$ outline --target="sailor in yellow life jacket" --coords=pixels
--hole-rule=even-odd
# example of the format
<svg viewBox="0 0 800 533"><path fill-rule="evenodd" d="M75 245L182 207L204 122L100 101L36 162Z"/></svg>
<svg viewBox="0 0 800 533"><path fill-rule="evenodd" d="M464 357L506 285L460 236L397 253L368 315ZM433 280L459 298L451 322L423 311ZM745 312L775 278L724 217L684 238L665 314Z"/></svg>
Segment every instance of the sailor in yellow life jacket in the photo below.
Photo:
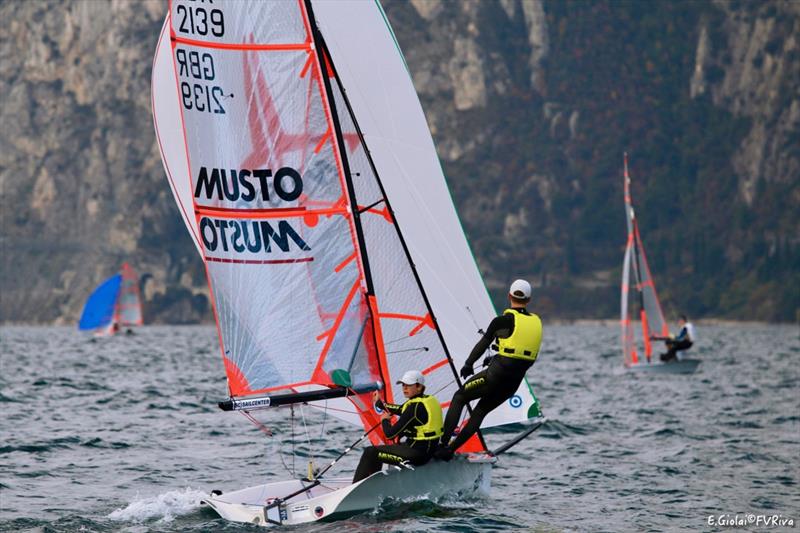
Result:
<svg viewBox="0 0 800 533"><path fill-rule="evenodd" d="M502 315L493 319L483 336L474 347L460 373L466 381L453 397L445 421L441 448L435 452L435 458L449 461L455 452L473 435L477 432L485 416L515 394L526 372L536 360L539 352L542 335L542 326L540 318L526 309L531 297L531 286L526 280L515 280L509 288L510 308L505 310ZM473 364L494 343L497 353L490 361L488 368L469 378L474 372ZM468 422L454 440L449 442L459 422L463 409L468 402L479 399Z"/></svg>
<svg viewBox="0 0 800 533"><path fill-rule="evenodd" d="M422 373L415 370L406 372L397 383L402 385L403 394L408 400L401 405L384 403L376 391L373 396L376 406L384 411L382 415L382 429L387 439L404 438L403 443L367 447L364 451L356 470L353 481L355 483L382 469L382 463L397 465L405 462L418 466L427 463L440 441L443 429L442 409L435 396L424 395L425 379ZM400 415L398 420L393 424L391 420L393 415Z"/></svg>

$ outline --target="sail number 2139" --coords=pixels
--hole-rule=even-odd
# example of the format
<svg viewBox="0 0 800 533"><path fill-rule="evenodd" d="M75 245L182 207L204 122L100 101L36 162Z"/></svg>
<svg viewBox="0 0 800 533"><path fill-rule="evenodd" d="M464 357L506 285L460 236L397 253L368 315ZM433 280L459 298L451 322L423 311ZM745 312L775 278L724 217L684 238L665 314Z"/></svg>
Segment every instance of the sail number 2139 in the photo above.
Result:
<svg viewBox="0 0 800 533"><path fill-rule="evenodd" d="M177 23L178 31L182 33L205 36L209 34L221 38L224 34L224 17L222 11L218 9L207 9L201 6L188 6L180 4L176 7Z"/></svg>

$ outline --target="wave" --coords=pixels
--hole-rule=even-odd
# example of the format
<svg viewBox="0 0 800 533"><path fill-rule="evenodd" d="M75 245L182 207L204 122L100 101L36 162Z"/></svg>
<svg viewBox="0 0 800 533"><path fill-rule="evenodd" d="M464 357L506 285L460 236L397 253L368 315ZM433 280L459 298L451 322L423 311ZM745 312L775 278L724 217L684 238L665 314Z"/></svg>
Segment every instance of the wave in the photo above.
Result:
<svg viewBox="0 0 800 533"><path fill-rule="evenodd" d="M82 446L93 448L120 449L128 448L132 445L124 442L111 441L113 442L107 442L102 439L98 437L96 437L81 443L81 447Z"/></svg>
<svg viewBox="0 0 800 533"><path fill-rule="evenodd" d="M32 443L13 445L0 446L0 455L16 452L35 453L49 452L64 448L68 448L72 445L80 442L79 437L64 437L46 441L41 441Z"/></svg>
<svg viewBox="0 0 800 533"><path fill-rule="evenodd" d="M200 508L202 499L208 494L188 487L182 490L173 490L153 497L143 498L138 497L124 508L115 510L108 515L109 519L122 522L142 522L152 520L156 520L160 522L169 522L180 516L188 514Z"/></svg>
<svg viewBox="0 0 800 533"><path fill-rule="evenodd" d="M558 439L569 436L578 435L585 435L589 433L590 429L581 426L569 424L551 419L548 419L544 424L540 433L542 437L554 439Z"/></svg>
<svg viewBox="0 0 800 533"><path fill-rule="evenodd" d="M0 392L0 403L21 403L21 400L8 396Z"/></svg>

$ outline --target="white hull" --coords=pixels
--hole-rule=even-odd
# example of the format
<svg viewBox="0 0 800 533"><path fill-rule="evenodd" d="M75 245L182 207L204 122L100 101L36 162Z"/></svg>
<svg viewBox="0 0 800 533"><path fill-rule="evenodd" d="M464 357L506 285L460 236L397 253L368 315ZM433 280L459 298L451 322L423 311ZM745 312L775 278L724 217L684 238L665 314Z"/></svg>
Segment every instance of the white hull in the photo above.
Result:
<svg viewBox="0 0 800 533"><path fill-rule="evenodd" d="M426 498L434 500L448 495L463 496L488 493L491 481L491 464L497 460L486 456L458 457L449 462L433 461L414 470L391 468L387 471L377 473L355 484L349 479L335 479L325 480L319 485L297 495L277 506L265 511L265 506L278 498L282 498L309 485L307 481L293 480L271 483L217 495L211 495L202 502L213 508L223 519L265 526L272 524L291 525L322 520L332 520L375 508L386 499Z"/></svg>
<svg viewBox="0 0 800 533"><path fill-rule="evenodd" d="M644 362L633 365L627 366L627 370L635 372L642 372L668 374L690 374L695 372L700 363L699 359L684 359L679 361L663 362L656 362L650 363Z"/></svg>

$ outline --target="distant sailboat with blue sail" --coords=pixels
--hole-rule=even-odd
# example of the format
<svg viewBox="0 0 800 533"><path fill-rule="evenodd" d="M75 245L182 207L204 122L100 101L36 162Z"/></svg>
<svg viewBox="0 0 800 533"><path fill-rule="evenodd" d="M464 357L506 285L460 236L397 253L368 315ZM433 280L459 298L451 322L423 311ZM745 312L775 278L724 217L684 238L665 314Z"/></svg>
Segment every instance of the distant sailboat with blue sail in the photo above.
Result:
<svg viewBox="0 0 800 533"><path fill-rule="evenodd" d="M135 272L128 263L124 263L118 273L102 282L92 293L85 303L78 326L80 331L93 331L97 336L112 335L124 327L142 326L143 322L142 309L137 277Z"/></svg>

